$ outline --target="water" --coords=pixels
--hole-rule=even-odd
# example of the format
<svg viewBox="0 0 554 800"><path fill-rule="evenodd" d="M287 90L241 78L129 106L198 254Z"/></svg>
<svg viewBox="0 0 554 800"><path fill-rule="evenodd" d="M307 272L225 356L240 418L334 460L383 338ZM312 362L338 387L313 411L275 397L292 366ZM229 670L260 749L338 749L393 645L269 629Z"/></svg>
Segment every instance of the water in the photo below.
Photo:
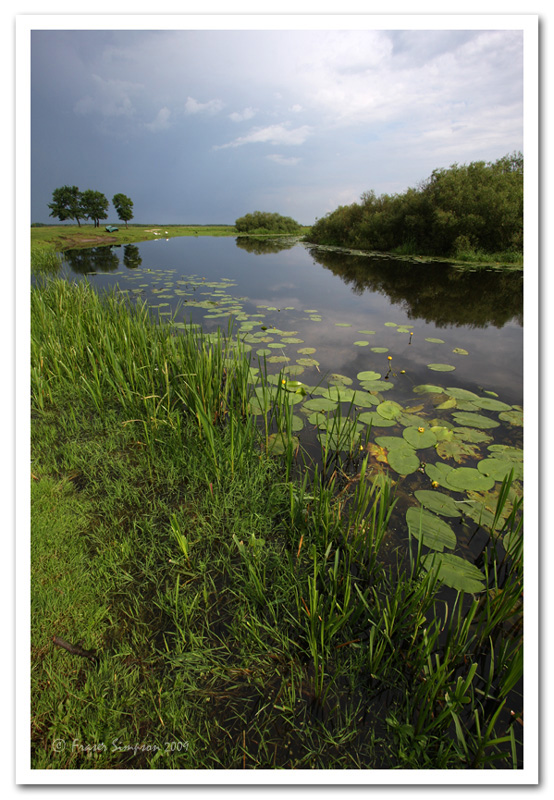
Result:
<svg viewBox="0 0 554 800"><path fill-rule="evenodd" d="M119 284L119 288L159 308L164 318L177 310L177 320L199 322L206 331L227 327L228 315L214 318L214 313L234 306L236 326L255 323L251 333L274 326L304 341L284 344L275 351L290 359L269 367L275 370L296 364L299 348L316 347L317 368L306 368L299 379L315 384L327 373L339 373L354 379L360 371L372 369L384 374L391 364L396 372L395 392L404 398L421 382L463 387L475 392L492 391L508 404L522 404L523 391L522 273L490 270L469 272L441 264L348 255L297 244L283 249L265 242L248 244L232 238L184 237L117 247L70 251L65 254L65 274L75 280L85 278L99 289ZM456 367L453 371L439 373L428 368L432 362ZM202 281L220 283L221 287L202 287ZM217 304L205 309L191 304L200 302ZM372 347L387 348L385 353L373 353ZM239 300L234 304L225 301L226 295ZM444 343L427 342L429 338L441 339ZM464 349L468 354L453 353L453 349Z"/></svg>

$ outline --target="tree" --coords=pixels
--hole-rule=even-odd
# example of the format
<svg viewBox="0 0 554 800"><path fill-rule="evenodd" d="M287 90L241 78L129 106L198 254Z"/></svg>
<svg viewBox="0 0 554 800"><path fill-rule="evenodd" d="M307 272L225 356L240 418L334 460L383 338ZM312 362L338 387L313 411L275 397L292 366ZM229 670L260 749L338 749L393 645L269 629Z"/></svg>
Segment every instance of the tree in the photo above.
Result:
<svg viewBox="0 0 554 800"><path fill-rule="evenodd" d="M95 227L99 227L100 220L107 219L109 202L102 192L91 190L87 190L81 194L81 204L84 215L93 220Z"/></svg>
<svg viewBox="0 0 554 800"><path fill-rule="evenodd" d="M51 209L50 216L56 217L61 221L69 219L76 220L80 228L80 219L86 216L82 207L82 196L80 191L77 186L64 186L54 190L53 195L53 202L47 205Z"/></svg>
<svg viewBox="0 0 554 800"><path fill-rule="evenodd" d="M300 224L291 218L283 216L277 213L255 211L237 219L235 222L235 226L238 232L245 233L297 233L301 228Z"/></svg>
<svg viewBox="0 0 554 800"><path fill-rule="evenodd" d="M113 196L112 201L118 215L119 219L125 222L126 227L128 227L127 222L133 218L133 203L126 195L119 193Z"/></svg>

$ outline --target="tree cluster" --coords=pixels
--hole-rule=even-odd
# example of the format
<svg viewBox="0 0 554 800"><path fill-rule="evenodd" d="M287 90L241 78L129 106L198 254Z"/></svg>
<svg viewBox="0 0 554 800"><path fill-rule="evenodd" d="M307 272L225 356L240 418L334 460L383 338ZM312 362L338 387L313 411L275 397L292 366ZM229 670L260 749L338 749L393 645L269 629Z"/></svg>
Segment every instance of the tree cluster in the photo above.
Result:
<svg viewBox="0 0 554 800"><path fill-rule="evenodd" d="M522 253L523 249L523 157L521 153L513 153L493 162L478 161L465 165L454 164L448 169L437 169L422 184L401 194L376 196L372 190L363 194L360 203L339 207L315 223L311 230L309 240L315 243L386 252L418 253L423 255L453 257L468 251L490 254L504 252Z"/></svg>
<svg viewBox="0 0 554 800"><path fill-rule="evenodd" d="M61 221L74 220L80 227L80 220L91 219L97 228L100 224L100 220L107 220L109 202L103 193L93 190L80 191L77 186L64 186L54 190L52 201L48 206L51 210L49 215L57 218ZM119 193L113 196L112 201L119 219L126 223L133 218L133 202L123 194Z"/></svg>
<svg viewBox="0 0 554 800"><path fill-rule="evenodd" d="M291 234L298 233L301 229L301 225L290 217L286 217L276 213L255 211L237 219L235 222L235 227L239 233L261 234L274 233L287 233Z"/></svg>

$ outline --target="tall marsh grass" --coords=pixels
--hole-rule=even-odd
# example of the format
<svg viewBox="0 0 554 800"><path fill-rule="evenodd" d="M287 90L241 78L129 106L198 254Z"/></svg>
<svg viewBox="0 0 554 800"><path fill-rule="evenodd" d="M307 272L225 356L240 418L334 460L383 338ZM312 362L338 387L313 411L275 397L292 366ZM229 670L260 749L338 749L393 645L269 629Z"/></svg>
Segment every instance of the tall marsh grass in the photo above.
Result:
<svg viewBox="0 0 554 800"><path fill-rule="evenodd" d="M489 590L479 597L443 592L435 572L424 570L421 543L384 559L395 495L386 479L372 481L367 460L352 461L359 448L355 427L339 419L335 433L350 441L349 470L356 463L356 475L345 482L332 430L327 434L318 466L302 460L293 441L290 403L285 385L270 383L262 367L254 385L248 357L227 333L211 338L192 326L177 335L172 323L156 324L143 304L134 306L112 294L101 298L89 287L52 280L31 293L31 352L34 473L67 483L89 503L80 536L109 625L89 624L101 655L98 673L68 672L62 684L49 678L58 663L39 640L33 677L34 766L44 768L395 768L466 769L521 766L520 687L523 667L521 619L522 575L521 518L516 508L483 553ZM122 740L160 744L188 739L188 751L169 754L99 754L93 762L78 752L57 754L51 748L52 731L68 740L114 736L114 724ZM510 489L507 480L499 500L498 519ZM59 627L61 617L45 610L41 616ZM84 722L82 708L92 709ZM38 523L32 537L42 536Z"/></svg>

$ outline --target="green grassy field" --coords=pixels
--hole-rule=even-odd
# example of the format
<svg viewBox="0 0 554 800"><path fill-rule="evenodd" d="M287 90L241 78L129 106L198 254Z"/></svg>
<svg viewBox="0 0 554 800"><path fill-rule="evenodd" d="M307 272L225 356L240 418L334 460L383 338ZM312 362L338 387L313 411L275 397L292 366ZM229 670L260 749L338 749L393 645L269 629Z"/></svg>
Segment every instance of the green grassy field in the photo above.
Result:
<svg viewBox="0 0 554 800"><path fill-rule="evenodd" d="M510 570L492 545L485 565L491 589L483 595L439 599L436 573L423 571L417 547L382 559L394 497L387 481L373 480L367 459L360 459L348 474L338 466L327 478L303 459L292 437L290 394L283 385L270 386L263 372L254 373L239 344L222 335L217 341L193 327L177 335L171 323L155 324L144 307L132 307L114 295L101 298L90 287L54 280L31 291L31 434L32 438L31 763L35 769L354 769L358 768L463 769L521 766L521 698L513 693L522 671L521 611L522 555L520 544L510 553ZM96 663L53 645L54 635L96 653ZM516 515L506 523L519 531Z"/></svg>

